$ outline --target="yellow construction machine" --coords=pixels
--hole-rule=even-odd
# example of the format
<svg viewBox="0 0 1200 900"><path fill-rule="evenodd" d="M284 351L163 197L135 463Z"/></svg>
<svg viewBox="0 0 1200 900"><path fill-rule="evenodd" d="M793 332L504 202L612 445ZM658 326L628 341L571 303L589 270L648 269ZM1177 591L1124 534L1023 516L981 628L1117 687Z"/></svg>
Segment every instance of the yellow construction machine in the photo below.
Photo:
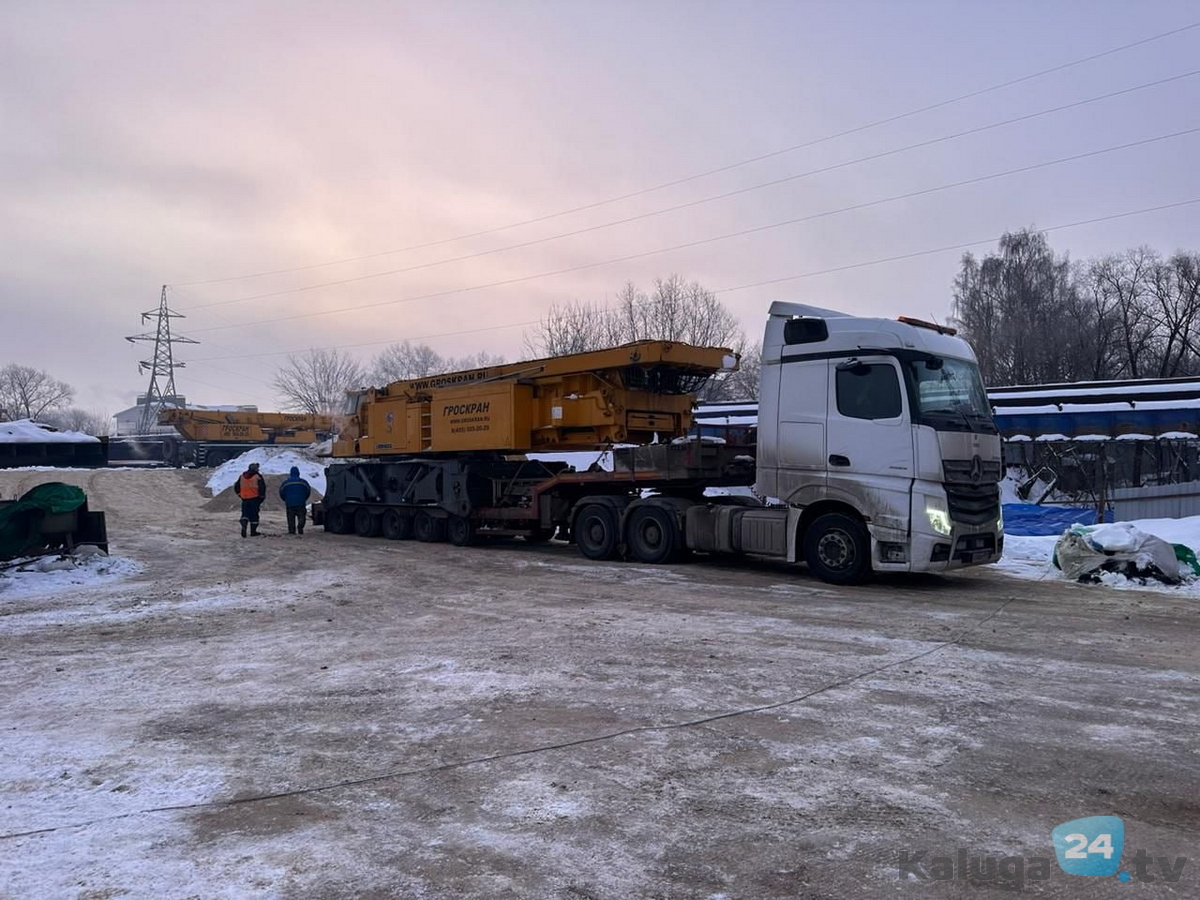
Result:
<svg viewBox="0 0 1200 900"><path fill-rule="evenodd" d="M256 446L269 445L307 445L330 438L333 433L333 419L329 416L295 413L218 410L176 407L163 409L159 416L159 424L173 426L181 439L171 443L169 459L164 451L164 459L176 465L192 463L202 466L216 466Z"/></svg>
<svg viewBox="0 0 1200 900"><path fill-rule="evenodd" d="M730 350L659 341L642 341L613 348L397 382L351 395L347 418L333 447L334 457L373 457L431 453L561 451L600 449L620 443L646 443L687 433L697 390L715 373L736 367L737 358Z"/></svg>

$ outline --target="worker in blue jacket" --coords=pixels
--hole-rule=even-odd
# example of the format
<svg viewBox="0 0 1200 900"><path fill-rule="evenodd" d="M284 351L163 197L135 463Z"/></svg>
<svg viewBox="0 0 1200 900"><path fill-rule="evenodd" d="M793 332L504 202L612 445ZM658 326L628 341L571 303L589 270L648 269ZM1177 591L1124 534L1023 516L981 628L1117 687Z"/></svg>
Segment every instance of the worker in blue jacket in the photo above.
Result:
<svg viewBox="0 0 1200 900"><path fill-rule="evenodd" d="M282 482L279 488L279 495L286 508L288 534L303 534L307 516L306 505L311 493L311 487L308 481L300 477L299 467L293 466L290 470L288 478Z"/></svg>

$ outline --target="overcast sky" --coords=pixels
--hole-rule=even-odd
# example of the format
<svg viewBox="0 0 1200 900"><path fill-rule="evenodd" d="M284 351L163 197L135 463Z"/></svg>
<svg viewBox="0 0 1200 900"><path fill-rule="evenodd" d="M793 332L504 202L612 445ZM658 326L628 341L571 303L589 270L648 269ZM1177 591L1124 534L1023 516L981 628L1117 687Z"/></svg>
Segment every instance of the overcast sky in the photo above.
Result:
<svg viewBox="0 0 1200 900"><path fill-rule="evenodd" d="M824 137L1200 21L1196 0L1152 2L615 2L66 2L5 0L0 14L0 361L34 365L76 385L82 406L111 414L146 387L136 365L151 349L126 343L167 283L180 330L203 343L181 349L177 386L194 402L280 404L268 385L284 351L351 344L364 361L389 341L424 340L448 355L484 350L519 357L523 328L555 301L609 301L622 285L676 273L715 289L752 334L759 331L768 303L781 298L879 315L947 316L959 250L740 290L725 289L998 236L1023 225L1047 227L1200 197L1200 135L1193 134L984 182L630 260L595 264L1200 126L1200 77L1196 76L627 224L444 265L430 263L625 219L1200 69L1200 28L899 121L638 196L499 232L327 267L206 284L199 282L402 250L596 203ZM1080 258L1146 244L1166 252L1200 249L1200 205L1051 232L1054 247ZM242 299L415 266L416 270L256 299ZM587 268L501 286L446 293L575 267Z"/></svg>

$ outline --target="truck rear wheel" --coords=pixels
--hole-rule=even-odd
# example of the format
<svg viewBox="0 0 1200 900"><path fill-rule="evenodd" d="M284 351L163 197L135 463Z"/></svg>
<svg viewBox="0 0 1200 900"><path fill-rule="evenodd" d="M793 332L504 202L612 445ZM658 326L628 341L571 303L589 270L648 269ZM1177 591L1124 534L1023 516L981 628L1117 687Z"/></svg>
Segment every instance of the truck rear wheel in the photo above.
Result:
<svg viewBox="0 0 1200 900"><path fill-rule="evenodd" d="M353 518L343 506L338 506L326 511L325 516L325 531L337 534L347 534L353 528Z"/></svg>
<svg viewBox="0 0 1200 900"><path fill-rule="evenodd" d="M827 513L818 517L809 525L804 538L804 556L810 570L824 581L836 584L849 584L862 582L868 578L871 572L870 549L870 538L865 526L856 519L841 513Z"/></svg>
<svg viewBox="0 0 1200 900"><path fill-rule="evenodd" d="M392 540L410 540L413 536L413 520L411 516L406 515L395 509L387 509L383 514L381 521L382 532L385 538Z"/></svg>
<svg viewBox="0 0 1200 900"><path fill-rule="evenodd" d="M413 534L416 539L423 542L435 542L444 540L446 529L445 521L434 517L428 511L422 510L417 513L413 522Z"/></svg>
<svg viewBox="0 0 1200 900"><path fill-rule="evenodd" d="M585 557L597 560L611 559L617 548L617 526L616 517L611 507L597 503L592 503L583 507L576 516L573 527L573 532L576 543Z"/></svg>
<svg viewBox="0 0 1200 900"><path fill-rule="evenodd" d="M474 526L466 516L450 516L447 525L447 530L449 541L456 546L467 546L474 543L476 535Z"/></svg>
<svg viewBox="0 0 1200 900"><path fill-rule="evenodd" d="M360 507L355 513L354 518L354 530L359 536L366 537L374 537L379 534L380 524L380 518L375 512L368 508L364 507Z"/></svg>
<svg viewBox="0 0 1200 900"><path fill-rule="evenodd" d="M646 505L638 507L630 516L626 528L626 543L633 558L641 562L655 564L668 562L679 556L682 549L682 535L671 512L659 506Z"/></svg>

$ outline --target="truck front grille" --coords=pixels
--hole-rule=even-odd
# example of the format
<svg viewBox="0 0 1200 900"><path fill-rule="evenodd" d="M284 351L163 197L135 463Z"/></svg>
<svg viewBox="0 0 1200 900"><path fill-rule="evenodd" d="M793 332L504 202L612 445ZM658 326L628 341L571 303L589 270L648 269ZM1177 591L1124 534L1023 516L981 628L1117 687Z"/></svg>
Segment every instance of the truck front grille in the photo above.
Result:
<svg viewBox="0 0 1200 900"><path fill-rule="evenodd" d="M973 525L981 525L999 518L1000 512L1000 493L997 484L966 485L946 483L944 487L947 495L949 515L952 521Z"/></svg>
<svg viewBox="0 0 1200 900"><path fill-rule="evenodd" d="M977 464L969 460L943 460L944 480L949 483L972 484L991 483L998 482L1001 478L1001 463L997 461L981 461ZM978 474L974 476L972 471L974 465Z"/></svg>

